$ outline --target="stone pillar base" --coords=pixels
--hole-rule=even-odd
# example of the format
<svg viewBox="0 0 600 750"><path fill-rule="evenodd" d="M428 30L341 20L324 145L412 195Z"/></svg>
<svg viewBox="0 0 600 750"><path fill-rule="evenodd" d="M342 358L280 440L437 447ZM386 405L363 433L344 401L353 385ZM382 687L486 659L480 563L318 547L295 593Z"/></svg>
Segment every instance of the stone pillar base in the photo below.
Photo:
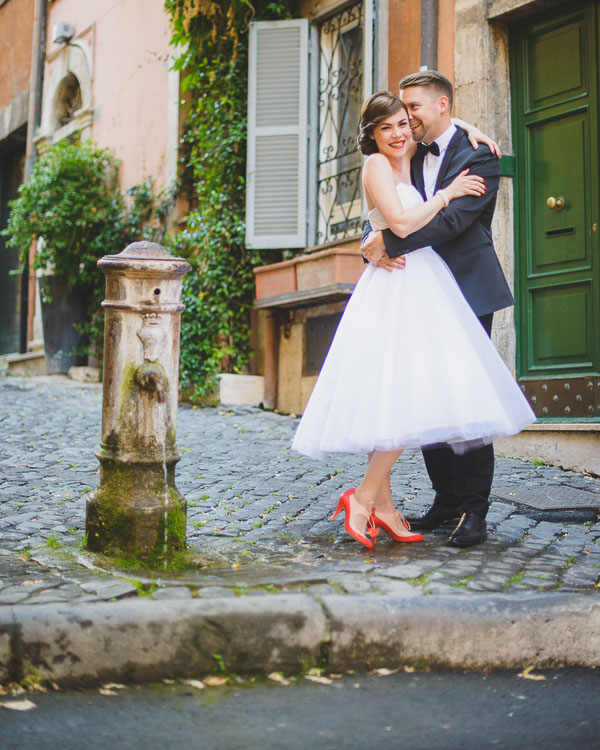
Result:
<svg viewBox="0 0 600 750"><path fill-rule="evenodd" d="M165 468L162 464L128 465L111 461L102 463L100 486L86 500L86 536L88 549L114 556L137 559L150 566L158 565L185 548L187 503L174 485L174 464Z"/></svg>

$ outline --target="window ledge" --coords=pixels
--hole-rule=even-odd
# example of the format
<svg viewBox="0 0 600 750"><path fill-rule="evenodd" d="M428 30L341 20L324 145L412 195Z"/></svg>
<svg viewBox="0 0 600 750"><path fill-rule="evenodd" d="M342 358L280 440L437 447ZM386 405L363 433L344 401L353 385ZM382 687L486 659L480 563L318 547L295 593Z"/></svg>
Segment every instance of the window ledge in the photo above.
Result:
<svg viewBox="0 0 600 750"><path fill-rule="evenodd" d="M302 254L311 254L331 248L353 246L360 247L361 235L355 235L355 236L339 240L335 240L325 243L308 247L304 250Z"/></svg>
<svg viewBox="0 0 600 750"><path fill-rule="evenodd" d="M346 299L352 294L355 284L347 283L335 283L330 285L309 289L299 290L255 300L254 307L258 309L268 309L273 308L286 309L290 309L318 304L329 303Z"/></svg>
<svg viewBox="0 0 600 750"><path fill-rule="evenodd" d="M341 299L350 295L364 268L364 262L358 245L347 244L343 246L337 246L309 254L304 254L292 259L269 265L254 268L256 291L255 307L293 307L315 300L324 300Z"/></svg>
<svg viewBox="0 0 600 750"><path fill-rule="evenodd" d="M600 422L564 422L539 421L525 428L522 432L596 432L600 433Z"/></svg>

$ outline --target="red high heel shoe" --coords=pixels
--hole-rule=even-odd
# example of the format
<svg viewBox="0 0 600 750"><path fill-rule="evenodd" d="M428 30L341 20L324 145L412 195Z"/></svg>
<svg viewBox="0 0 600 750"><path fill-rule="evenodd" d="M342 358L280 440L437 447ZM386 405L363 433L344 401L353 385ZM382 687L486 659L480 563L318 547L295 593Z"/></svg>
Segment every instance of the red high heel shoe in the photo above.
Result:
<svg viewBox="0 0 600 750"><path fill-rule="evenodd" d="M394 540L400 542L418 542L424 539L423 535L410 532L410 525L398 511L387 513L373 510L371 516L374 524L378 529L381 528Z"/></svg>
<svg viewBox="0 0 600 750"><path fill-rule="evenodd" d="M340 496L337 508L331 519L333 521L342 509L345 511L345 531L366 547L371 548L375 545L376 537L379 532L374 523L372 516L372 508L366 509L354 498L355 489L349 489ZM363 519L365 523L366 533L373 538L373 542L364 535L351 526L356 525L360 526Z"/></svg>

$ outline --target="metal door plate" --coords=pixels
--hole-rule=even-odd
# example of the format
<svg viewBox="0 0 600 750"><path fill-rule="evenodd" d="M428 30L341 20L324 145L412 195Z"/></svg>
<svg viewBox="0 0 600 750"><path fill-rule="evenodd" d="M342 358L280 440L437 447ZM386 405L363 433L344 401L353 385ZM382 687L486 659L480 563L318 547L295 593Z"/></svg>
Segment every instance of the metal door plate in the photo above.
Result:
<svg viewBox="0 0 600 750"><path fill-rule="evenodd" d="M600 492L594 492L572 488L562 485L556 485L550 487L520 489L519 487L497 488L492 488L491 497L514 504L523 505L538 510L600 509Z"/></svg>
<svg viewBox="0 0 600 750"><path fill-rule="evenodd" d="M537 417L572 418L600 418L600 378L593 376L581 376L566 378L528 379L519 381L520 386Z"/></svg>

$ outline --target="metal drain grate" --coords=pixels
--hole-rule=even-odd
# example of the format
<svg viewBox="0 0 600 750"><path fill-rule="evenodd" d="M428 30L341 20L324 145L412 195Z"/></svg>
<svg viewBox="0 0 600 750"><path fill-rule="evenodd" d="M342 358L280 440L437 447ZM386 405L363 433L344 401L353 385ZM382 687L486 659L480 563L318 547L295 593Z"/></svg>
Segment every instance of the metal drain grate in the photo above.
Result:
<svg viewBox="0 0 600 750"><path fill-rule="evenodd" d="M499 488L493 488L490 497L516 504L522 505L539 510L592 509L600 509L600 492L591 492L560 485L538 488L528 488L522 489L517 487Z"/></svg>

